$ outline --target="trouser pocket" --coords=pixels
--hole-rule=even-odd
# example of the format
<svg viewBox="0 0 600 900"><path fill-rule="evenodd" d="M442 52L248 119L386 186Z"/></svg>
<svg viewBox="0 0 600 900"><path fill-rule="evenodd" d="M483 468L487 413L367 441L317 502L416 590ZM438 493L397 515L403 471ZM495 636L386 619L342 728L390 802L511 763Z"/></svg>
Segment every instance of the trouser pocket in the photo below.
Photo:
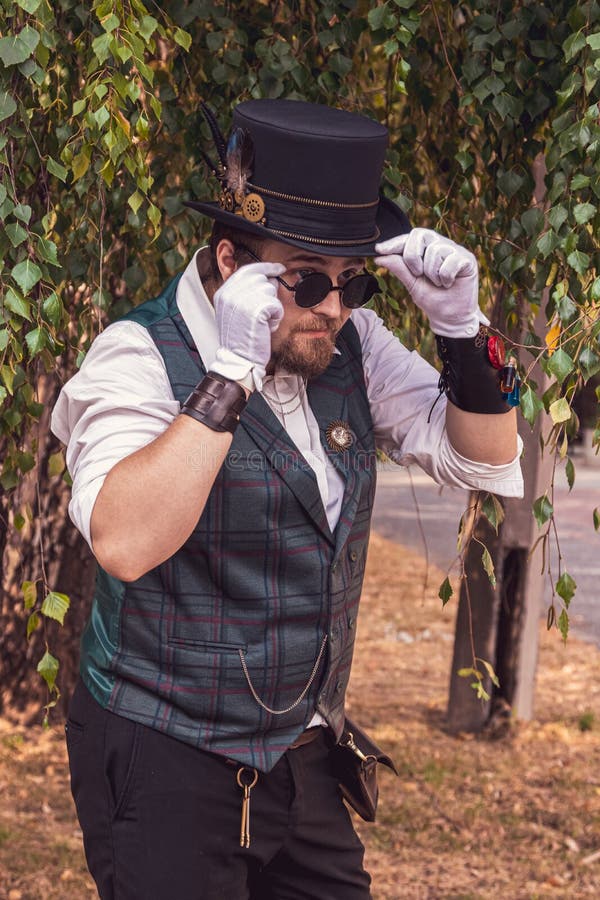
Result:
<svg viewBox="0 0 600 900"><path fill-rule="evenodd" d="M109 793L112 821L116 820L125 813L135 788L137 772L137 764L140 757L144 727L140 724L108 712L105 736L105 750L104 759L105 775Z"/></svg>

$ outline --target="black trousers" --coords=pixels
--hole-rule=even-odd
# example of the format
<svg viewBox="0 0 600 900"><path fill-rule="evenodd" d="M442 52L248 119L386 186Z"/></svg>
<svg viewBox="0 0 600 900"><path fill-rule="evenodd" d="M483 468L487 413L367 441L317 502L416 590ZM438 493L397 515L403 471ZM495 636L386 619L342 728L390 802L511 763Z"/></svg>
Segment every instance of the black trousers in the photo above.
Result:
<svg viewBox="0 0 600 900"><path fill-rule="evenodd" d="M239 764L194 748L150 728L103 710L80 681L72 698L66 730L71 773L71 786L83 835L87 861L102 900L370 900L370 879L363 867L364 848L356 834L329 765L329 744L325 732L311 743L287 752L268 775L260 773L250 795L250 847L240 847L242 792L236 781Z"/></svg>

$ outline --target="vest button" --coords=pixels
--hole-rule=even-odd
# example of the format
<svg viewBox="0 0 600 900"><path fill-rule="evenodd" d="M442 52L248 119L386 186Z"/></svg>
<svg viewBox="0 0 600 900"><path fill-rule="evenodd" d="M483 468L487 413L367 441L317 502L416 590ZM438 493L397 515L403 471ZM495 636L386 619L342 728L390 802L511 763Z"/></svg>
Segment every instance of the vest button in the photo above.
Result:
<svg viewBox="0 0 600 900"><path fill-rule="evenodd" d="M354 550L349 553L351 561L355 562L358 558L358 553Z"/></svg>
<svg viewBox="0 0 600 900"><path fill-rule="evenodd" d="M335 686L335 693L338 694L342 692L344 686L342 681L338 681Z"/></svg>
<svg viewBox="0 0 600 900"><path fill-rule="evenodd" d="M353 629L355 624L355 619L352 617L351 616L348 620L348 627L349 629Z"/></svg>
<svg viewBox="0 0 600 900"><path fill-rule="evenodd" d="M338 563L334 563L331 567L331 572L334 576L337 572L338 568Z"/></svg>

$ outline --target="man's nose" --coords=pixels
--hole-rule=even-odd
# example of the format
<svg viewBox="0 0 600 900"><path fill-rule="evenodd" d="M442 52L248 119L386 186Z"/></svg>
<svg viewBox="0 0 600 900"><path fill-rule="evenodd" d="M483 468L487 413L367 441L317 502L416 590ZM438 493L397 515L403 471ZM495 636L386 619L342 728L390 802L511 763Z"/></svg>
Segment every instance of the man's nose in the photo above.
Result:
<svg viewBox="0 0 600 900"><path fill-rule="evenodd" d="M313 308L318 313L336 319L340 317L342 309L341 294L341 288L333 285L331 289L323 300Z"/></svg>

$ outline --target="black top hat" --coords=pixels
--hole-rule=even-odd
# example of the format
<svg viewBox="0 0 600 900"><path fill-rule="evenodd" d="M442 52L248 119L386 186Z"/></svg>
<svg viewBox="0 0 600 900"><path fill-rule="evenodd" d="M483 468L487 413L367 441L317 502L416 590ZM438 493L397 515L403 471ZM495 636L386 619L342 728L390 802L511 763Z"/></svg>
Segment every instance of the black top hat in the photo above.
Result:
<svg viewBox="0 0 600 900"><path fill-rule="evenodd" d="M185 205L202 212L222 223L260 237L270 238L326 255L345 256L373 256L375 243L410 230L408 219L395 203L378 194L388 135L385 127L363 116L330 107L300 101L263 99L243 102L234 109L231 137L226 143L210 110L202 107L212 131L219 158L217 165L203 154L221 185L219 202L186 201Z"/></svg>

